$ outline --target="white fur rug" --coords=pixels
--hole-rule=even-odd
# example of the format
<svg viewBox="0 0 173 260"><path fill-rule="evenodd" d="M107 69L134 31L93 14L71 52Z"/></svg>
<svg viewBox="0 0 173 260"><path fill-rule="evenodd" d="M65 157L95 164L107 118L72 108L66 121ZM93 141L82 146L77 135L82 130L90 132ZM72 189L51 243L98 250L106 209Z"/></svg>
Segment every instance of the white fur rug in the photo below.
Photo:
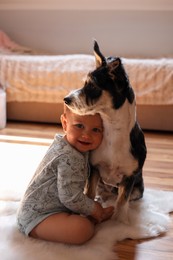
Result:
<svg viewBox="0 0 173 260"><path fill-rule="evenodd" d="M0 259L5 260L69 260L73 259L78 260L107 260L116 259L116 254L112 249L115 243L126 238L139 239L153 237L155 237L169 229L170 218L168 214L169 212L173 211L173 192L160 191L156 190L151 190L145 189L144 198L141 200L130 204L129 215L130 224L128 225L118 222L114 220L110 220L97 226L96 234L92 240L82 246L70 246L42 241L37 240L26 237L19 233L16 227L15 216L19 202L16 195L12 196L13 198L6 200L0 200Z"/></svg>

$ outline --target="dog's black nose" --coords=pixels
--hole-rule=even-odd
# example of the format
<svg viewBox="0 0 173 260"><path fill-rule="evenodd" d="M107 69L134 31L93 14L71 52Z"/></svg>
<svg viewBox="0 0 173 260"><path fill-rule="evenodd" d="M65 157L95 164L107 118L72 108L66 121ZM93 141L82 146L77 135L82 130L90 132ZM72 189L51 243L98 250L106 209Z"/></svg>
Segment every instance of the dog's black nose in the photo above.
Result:
<svg viewBox="0 0 173 260"><path fill-rule="evenodd" d="M65 97L64 100L64 101L68 106L71 102L71 98L69 97Z"/></svg>

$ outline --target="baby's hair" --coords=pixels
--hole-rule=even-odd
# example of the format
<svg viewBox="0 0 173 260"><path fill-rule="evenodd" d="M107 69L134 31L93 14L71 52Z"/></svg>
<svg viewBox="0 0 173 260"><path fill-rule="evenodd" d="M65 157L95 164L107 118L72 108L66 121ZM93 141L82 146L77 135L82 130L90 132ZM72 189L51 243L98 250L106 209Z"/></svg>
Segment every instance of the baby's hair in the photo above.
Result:
<svg viewBox="0 0 173 260"><path fill-rule="evenodd" d="M64 102L63 114L65 115L70 112L72 111L67 107L65 103Z"/></svg>
<svg viewBox="0 0 173 260"><path fill-rule="evenodd" d="M67 105L64 103L63 112L63 114L61 115L61 119L62 121L62 117L69 118L73 112L69 109Z"/></svg>

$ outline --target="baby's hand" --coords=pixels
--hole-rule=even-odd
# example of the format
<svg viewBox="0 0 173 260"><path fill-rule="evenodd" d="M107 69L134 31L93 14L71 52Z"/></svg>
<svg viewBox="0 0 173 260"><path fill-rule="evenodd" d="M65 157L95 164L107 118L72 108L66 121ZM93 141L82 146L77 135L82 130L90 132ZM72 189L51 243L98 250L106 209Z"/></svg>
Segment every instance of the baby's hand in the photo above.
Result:
<svg viewBox="0 0 173 260"><path fill-rule="evenodd" d="M99 223L110 218L112 216L114 209L114 207L110 206L111 207L104 208L97 202L95 202L95 205L93 213L92 212L91 217L95 219L97 223Z"/></svg>
<svg viewBox="0 0 173 260"><path fill-rule="evenodd" d="M111 218L114 212L114 207L112 206L108 206L110 207L104 208L103 209L102 221L109 220L107 219Z"/></svg>

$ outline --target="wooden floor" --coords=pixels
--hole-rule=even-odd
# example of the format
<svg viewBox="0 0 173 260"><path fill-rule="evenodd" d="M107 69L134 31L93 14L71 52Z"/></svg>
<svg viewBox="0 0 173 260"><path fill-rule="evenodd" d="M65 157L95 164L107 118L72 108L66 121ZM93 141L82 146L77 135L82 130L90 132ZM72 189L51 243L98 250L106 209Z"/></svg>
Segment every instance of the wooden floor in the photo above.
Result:
<svg viewBox="0 0 173 260"><path fill-rule="evenodd" d="M173 133L157 132L144 132L148 151L143 173L144 177L145 186L149 188L168 190L173 191ZM115 249L117 255L119 260L173 260L173 214L172 216L172 224L169 231L164 235L157 238L146 240L126 240L120 243L116 244ZM5 129L0 130L0 142L26 143L40 145L49 145L53 138L55 133L63 131L60 126L48 124L40 124L22 123L8 122Z"/></svg>

